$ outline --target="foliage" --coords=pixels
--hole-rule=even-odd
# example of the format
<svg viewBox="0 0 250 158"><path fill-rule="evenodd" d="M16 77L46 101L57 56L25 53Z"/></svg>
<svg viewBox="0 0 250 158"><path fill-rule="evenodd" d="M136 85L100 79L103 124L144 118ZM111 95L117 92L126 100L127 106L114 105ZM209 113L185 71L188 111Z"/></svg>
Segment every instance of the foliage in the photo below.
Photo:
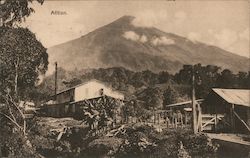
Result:
<svg viewBox="0 0 250 158"><path fill-rule="evenodd" d="M218 146L212 143L210 138L209 140L208 137L203 134L195 135L191 133L193 132L190 131L188 131L184 133L179 133L177 137L178 139L179 140L183 142L183 144L186 148L186 149L190 154L193 157L197 156L201 157L214 157L216 152L218 148Z"/></svg>
<svg viewBox="0 0 250 158"><path fill-rule="evenodd" d="M137 100L133 100L129 102L125 104L126 105L122 107L122 111L124 112L124 116L125 118L129 116L135 117L140 121L146 120L150 118L153 114L151 110L146 109L145 103Z"/></svg>
<svg viewBox="0 0 250 158"><path fill-rule="evenodd" d="M109 84L110 85L114 88L124 92L125 93L129 95L133 93L137 90L143 87L147 87L151 85L155 85L161 83L165 83L166 80L171 80L171 75L170 75L166 72L161 72L158 74L148 71L134 72L121 67L106 68L106 69L102 68L98 69L81 71L67 71L59 67L58 70L58 81L62 81L63 82L58 82L58 89L61 90L67 87L71 87L76 85L87 80L94 79L96 79ZM41 84L40 88L43 89L48 89L53 90L54 88L54 73L50 76L46 77L45 81Z"/></svg>
<svg viewBox="0 0 250 158"><path fill-rule="evenodd" d="M149 90L144 89L151 89L151 93L155 87L159 87L163 93L170 85L174 96L176 91L177 102L178 101L185 101L189 99L191 88L192 65L184 65L182 69L174 75L174 76L165 71L157 73L155 73L148 71L134 72L121 67L105 68L96 69L92 70L77 71L67 71L61 68L58 69L58 89L61 90L79 84L84 81L92 79L96 79L108 84L112 86L113 88L121 91L127 96L128 100L131 100L130 96L135 96L134 100L139 99L143 101L148 100L140 96L147 96L142 93L148 93ZM250 88L250 72L239 72L238 74L234 74L230 72L226 74L227 70L221 71L220 67L213 65L206 65L196 64L194 66L196 97L199 98L203 98L209 93L210 89L214 87L227 88L244 88L242 89ZM54 87L54 75L50 75L52 76L47 77L43 83L39 87L40 91L48 94L52 94ZM175 96L171 102L171 98L166 98L165 101L171 103L176 101ZM224 80L229 80L229 82L224 82ZM149 108L145 104L145 108Z"/></svg>
<svg viewBox="0 0 250 158"><path fill-rule="evenodd" d="M180 149L179 147L177 157L180 158L191 158L191 157L188 152L187 152L183 146L182 142L180 142Z"/></svg>
<svg viewBox="0 0 250 158"><path fill-rule="evenodd" d="M36 38L34 34L27 29L23 28L13 28L15 22L20 22L34 11L32 8L28 7L28 3L33 1L31 0L8 0L1 4L0 7L1 17L3 21L3 26L0 26L0 68L1 66L0 74L1 78L0 87L0 94L1 96L0 101L2 105L1 114L1 147L4 146L6 152L6 156L13 157L40 157L32 147L29 140L28 133L26 130L27 124L21 107L22 103L20 100L27 100L27 97L32 97L28 95L33 93L34 88L38 81L38 76L45 74L48 64L48 55L45 48L43 46ZM38 0L41 4L43 0Z"/></svg>
<svg viewBox="0 0 250 158"><path fill-rule="evenodd" d="M126 128L126 133L118 136L120 138L124 139L124 143L121 145L120 149L116 155L118 157L172 157L177 158L183 157L187 158L194 157L213 157L217 150L216 144L212 144L210 139L204 135L195 135L190 131L186 129L181 129L173 130L169 129L164 131L160 133L156 132L152 127L145 125L137 125L139 126L134 125Z"/></svg>
<svg viewBox="0 0 250 158"><path fill-rule="evenodd" d="M88 154L88 157L99 157L108 156L108 157L112 156L116 153L120 146L123 142L123 140L119 138L111 137L112 138L107 137L104 137L96 139L89 143L87 150Z"/></svg>
<svg viewBox="0 0 250 158"><path fill-rule="evenodd" d="M189 158L189 154L192 157L213 157L217 149L216 145L211 143L211 141L204 135L195 135L187 129L165 129L160 133L156 131L154 127L148 125L138 124L134 124L132 125L126 125L123 131L112 137L102 136L89 137L86 132L87 131L79 130L74 131L74 129L70 130L62 138L59 142L55 142L55 139L52 140L50 136L42 134L40 129L45 128L41 126L37 129L36 129L38 133L34 133L31 135L33 144L37 144L34 146L42 155L50 157L94 157L138 157L149 158L153 157L180 158ZM74 152L74 148L79 149L78 152ZM183 147L181 147L180 142L183 142ZM50 131L49 127L47 130Z"/></svg>
<svg viewBox="0 0 250 158"><path fill-rule="evenodd" d="M217 84L219 87L230 88L234 88L235 86L236 80L236 76L228 69L226 69L222 71L221 74L217 79Z"/></svg>
<svg viewBox="0 0 250 158"><path fill-rule="evenodd" d="M239 72L237 75L237 79L236 77L237 81L237 82L240 88L250 88L250 70L247 74L247 72Z"/></svg>
<svg viewBox="0 0 250 158"><path fill-rule="evenodd" d="M156 146L156 145L150 138L149 140L149 135L153 129L152 127L146 126L138 126L134 125L134 126L126 128L126 133L117 136L120 138L123 138L123 143L120 147L120 148L116 154L116 157L144 157L152 152Z"/></svg>
<svg viewBox="0 0 250 158"><path fill-rule="evenodd" d="M19 133L25 137L26 135L26 129L27 127L25 118L24 113L22 107L26 103L22 102L16 102L13 97L12 98L10 94L5 95L7 96L1 96L5 99L5 103L3 107L0 111L0 113L3 117L7 118L9 122L11 125L12 129Z"/></svg>
<svg viewBox="0 0 250 158"><path fill-rule="evenodd" d="M169 81L170 81L171 77L171 76L167 71L164 71L160 72L158 76L159 76L158 79L160 84L165 83Z"/></svg>
<svg viewBox="0 0 250 158"><path fill-rule="evenodd" d="M13 130L13 126L7 119L7 118L1 115L0 116L0 120L1 118L0 124L1 122L0 135L0 145L2 152L3 155L1 156L7 156L15 158L22 157L33 158L38 158L39 156L34 149L29 147L26 143L27 139L18 131L17 130ZM1 111L3 110L2 108Z"/></svg>
<svg viewBox="0 0 250 158"><path fill-rule="evenodd" d="M100 98L99 99L95 104L94 104L89 101L86 100L86 103L84 107L82 108L83 118L82 118L84 122L85 122L90 125L89 126L90 130L95 130L99 128L103 128L108 126L111 124L113 124L116 118L116 114L117 108L121 105L119 105L120 103L116 100L112 100L110 97L104 96Z"/></svg>
<svg viewBox="0 0 250 158"><path fill-rule="evenodd" d="M182 69L177 73L175 74L174 79L178 84L183 85L191 85L191 80L192 72L194 69L195 81L196 97L199 98L203 98L209 93L211 88L215 87L224 88L242 88L246 89L246 88L250 89L250 83L249 81L250 77L250 73L242 72L237 73L239 74L234 74L231 70L227 69L225 69L221 71L221 68L217 66L213 65L202 66L201 64L195 64L192 71L192 65L184 65Z"/></svg>
<svg viewBox="0 0 250 158"><path fill-rule="evenodd" d="M178 93L173 87L169 86L168 87L164 92L163 95L164 99L163 100L163 104L166 105L172 104L177 102L178 97Z"/></svg>
<svg viewBox="0 0 250 158"><path fill-rule="evenodd" d="M48 64L48 55L46 52L46 48L44 48L42 44L37 40L34 34L27 29L21 28L1 28L0 33L0 64L1 70L0 75L2 79L0 83L1 94L4 94L7 89L11 90L12 94L16 93L16 96L25 97L25 94L29 92L30 88L33 88L39 80L37 76L45 74Z"/></svg>
<svg viewBox="0 0 250 158"><path fill-rule="evenodd" d="M36 1L41 4L43 4L44 0L5 0L5 1L1 6L0 4L0 9L2 14L3 20L4 25L9 26L13 26L17 21L18 23L22 22L22 20L29 16L32 12L35 12L33 8L29 6L29 3Z"/></svg>
<svg viewBox="0 0 250 158"><path fill-rule="evenodd" d="M161 89L157 87L148 87L150 88L146 88L143 92L141 96L140 94L138 97L138 99L144 101L146 105L146 109L150 110L151 109L159 109L163 107L163 95Z"/></svg>

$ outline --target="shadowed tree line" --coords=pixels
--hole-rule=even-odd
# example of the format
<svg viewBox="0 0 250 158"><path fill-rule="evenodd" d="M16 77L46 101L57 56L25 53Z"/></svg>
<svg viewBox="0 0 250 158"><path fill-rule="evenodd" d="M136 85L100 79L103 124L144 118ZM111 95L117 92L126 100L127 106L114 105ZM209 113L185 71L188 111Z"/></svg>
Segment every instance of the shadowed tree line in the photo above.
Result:
<svg viewBox="0 0 250 158"><path fill-rule="evenodd" d="M248 72L243 72L233 73L231 70L227 69L222 69L219 67L214 65L210 65L202 66L201 64L197 64L195 65L194 66L194 73L196 80L195 84L197 96L199 98L204 98L209 92L211 88L233 88L246 89L250 89L250 71ZM182 69L174 76L174 81L179 84L186 85L191 85L192 67L191 65L184 65Z"/></svg>
<svg viewBox="0 0 250 158"><path fill-rule="evenodd" d="M59 89L63 89L75 86L85 81L92 79L96 79L107 83L115 89L122 91L128 96L132 96L139 93L143 90L149 88L154 89L158 87L160 89L165 89L169 86L173 89L173 93L177 93L180 95L189 95L190 91L191 80L192 72L192 65L184 65L182 69L174 75L167 73L169 72L164 71L157 73L152 72L148 70L143 71L139 72L134 72L121 67L118 67L103 69L104 68L96 69L87 72L79 71L69 72L59 67L58 74L58 79ZM213 65L205 65L198 64L194 65L195 85L197 94L196 98L203 98L207 95L211 88L233 88L250 89L250 72L242 72L234 73L228 69L221 69L220 67ZM41 89L49 93L53 94L54 84L54 76L48 76L40 86ZM167 100L166 104L174 103L176 100L168 101Z"/></svg>

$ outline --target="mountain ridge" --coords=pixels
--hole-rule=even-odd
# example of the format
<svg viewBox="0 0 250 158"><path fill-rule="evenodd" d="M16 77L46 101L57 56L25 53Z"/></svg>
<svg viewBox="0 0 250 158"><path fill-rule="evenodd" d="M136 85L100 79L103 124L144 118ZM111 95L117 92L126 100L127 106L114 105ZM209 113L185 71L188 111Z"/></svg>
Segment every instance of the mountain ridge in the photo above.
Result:
<svg viewBox="0 0 250 158"><path fill-rule="evenodd" d="M195 64L197 63L215 65L225 68L231 69L233 71L248 71L248 67L245 64L249 62L247 58L233 54L220 48L200 42L192 41L184 37L171 33L167 33L154 27L141 27L135 26L131 23L135 17L128 16L124 16L116 20L84 35L79 38L54 46L48 49L50 63L53 62L58 61L63 68L67 70L95 68L122 67L135 71L151 70L152 72L167 71L173 73L177 72L184 64Z"/></svg>

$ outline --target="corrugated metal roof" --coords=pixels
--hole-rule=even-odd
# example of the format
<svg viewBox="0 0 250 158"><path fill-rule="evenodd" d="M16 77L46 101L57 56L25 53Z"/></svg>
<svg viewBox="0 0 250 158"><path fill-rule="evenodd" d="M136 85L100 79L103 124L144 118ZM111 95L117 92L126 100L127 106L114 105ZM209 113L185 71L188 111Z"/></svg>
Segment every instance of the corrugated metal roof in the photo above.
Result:
<svg viewBox="0 0 250 158"><path fill-rule="evenodd" d="M250 90L236 89L223 89L213 88L212 90L220 96L229 103L234 104L241 105L245 106L250 107Z"/></svg>

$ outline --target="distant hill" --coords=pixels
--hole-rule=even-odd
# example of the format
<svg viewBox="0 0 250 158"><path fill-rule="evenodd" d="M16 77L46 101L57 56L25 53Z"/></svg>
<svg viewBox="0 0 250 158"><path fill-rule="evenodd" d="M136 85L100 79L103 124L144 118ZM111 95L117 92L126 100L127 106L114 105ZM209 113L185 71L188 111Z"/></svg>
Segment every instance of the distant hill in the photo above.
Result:
<svg viewBox="0 0 250 158"><path fill-rule="evenodd" d="M61 67L67 70L96 68L121 67L135 71L150 70L154 72L158 72L163 70L171 73L175 73L181 68L183 64L194 64L199 63L207 65L210 64L219 66L223 68L228 68L233 71L248 71L249 69L248 63L250 59L236 55L217 47L198 42L194 42L186 38L170 33L166 33L154 27L137 27L132 24L134 17L128 16L124 16L111 23L93 31L77 39L52 47L48 49L50 63L57 61Z"/></svg>

